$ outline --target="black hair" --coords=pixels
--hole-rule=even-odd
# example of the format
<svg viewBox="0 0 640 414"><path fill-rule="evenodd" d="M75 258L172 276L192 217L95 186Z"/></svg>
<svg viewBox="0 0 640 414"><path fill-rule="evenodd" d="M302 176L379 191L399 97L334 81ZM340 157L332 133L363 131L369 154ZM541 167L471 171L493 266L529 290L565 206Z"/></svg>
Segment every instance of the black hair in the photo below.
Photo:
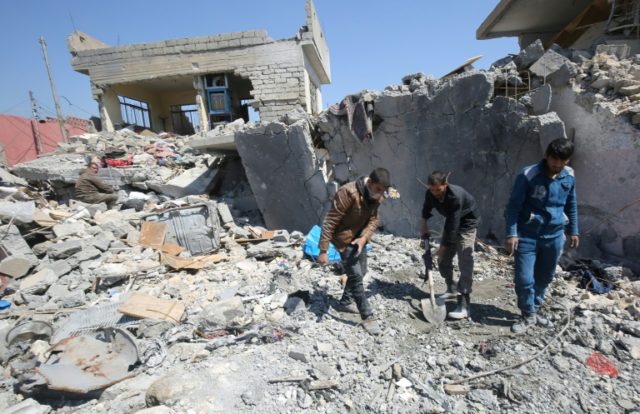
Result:
<svg viewBox="0 0 640 414"><path fill-rule="evenodd" d="M449 174L445 174L444 172L438 170L434 170L429 176L427 181L429 185L438 185L447 184Z"/></svg>
<svg viewBox="0 0 640 414"><path fill-rule="evenodd" d="M572 142L567 139L563 138L559 138L552 141L548 146L545 153L546 156L550 156L562 160L568 160L573 154L574 150L574 146Z"/></svg>
<svg viewBox="0 0 640 414"><path fill-rule="evenodd" d="M391 186L390 175L389 171L384 168L376 168L370 173L369 177L372 183L382 184L386 189Z"/></svg>

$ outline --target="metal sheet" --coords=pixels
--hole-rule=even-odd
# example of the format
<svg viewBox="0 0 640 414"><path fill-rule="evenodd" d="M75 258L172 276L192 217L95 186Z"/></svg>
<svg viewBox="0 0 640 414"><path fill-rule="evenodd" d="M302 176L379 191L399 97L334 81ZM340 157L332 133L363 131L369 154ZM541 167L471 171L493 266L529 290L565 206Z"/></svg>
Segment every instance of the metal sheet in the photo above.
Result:
<svg viewBox="0 0 640 414"><path fill-rule="evenodd" d="M138 351L134 341L124 330L106 328L86 335L64 339L53 346L51 350L52 355L47 362L39 367L38 371L46 380L49 389L85 394L91 391L101 389L133 376L132 368L138 361Z"/></svg>
<svg viewBox="0 0 640 414"><path fill-rule="evenodd" d="M42 321L26 321L18 324L8 331L5 338L5 342L10 347L14 342L27 340L32 341L39 339L44 339L48 340L51 336L53 332L53 328L49 323Z"/></svg>
<svg viewBox="0 0 640 414"><path fill-rule="evenodd" d="M124 296L120 301L104 305L91 307L91 308L73 313L66 319L62 323L55 331L50 343L54 344L66 338L83 334L84 333L93 331L100 328L111 327L123 327L138 322L138 319L121 314L118 309L126 299Z"/></svg>
<svg viewBox="0 0 640 414"><path fill-rule="evenodd" d="M198 204L192 206L170 209L160 213L156 213L145 216L145 220L163 222L168 224L169 228L165 242L177 244L185 248L193 255L198 255L210 253L220 248L220 225L218 215L214 205L208 204Z"/></svg>

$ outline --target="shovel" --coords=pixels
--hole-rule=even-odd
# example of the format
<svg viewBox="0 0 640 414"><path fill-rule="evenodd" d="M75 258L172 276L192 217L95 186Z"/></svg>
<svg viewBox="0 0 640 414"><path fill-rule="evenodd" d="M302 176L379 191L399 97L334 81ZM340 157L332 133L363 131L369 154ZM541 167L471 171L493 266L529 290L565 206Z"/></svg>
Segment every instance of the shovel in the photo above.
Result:
<svg viewBox="0 0 640 414"><path fill-rule="evenodd" d="M444 304L437 304L435 298L433 281L431 275L431 271L433 267L433 262L428 238L424 240L425 252L423 255L423 259L425 264L425 277L428 281L430 293L430 299L422 299L421 306L423 315L428 322L436 326L440 325L446 318L446 308Z"/></svg>

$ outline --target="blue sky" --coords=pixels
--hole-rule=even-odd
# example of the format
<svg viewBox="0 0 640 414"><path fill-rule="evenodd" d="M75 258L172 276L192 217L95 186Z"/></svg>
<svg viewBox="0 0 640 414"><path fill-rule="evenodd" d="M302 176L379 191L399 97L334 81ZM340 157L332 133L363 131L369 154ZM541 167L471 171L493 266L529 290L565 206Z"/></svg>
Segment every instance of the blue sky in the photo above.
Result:
<svg viewBox="0 0 640 414"><path fill-rule="evenodd" d="M98 2L89 0L23 0L4 2L0 16L0 55L2 59L0 82L0 112L30 117L29 90L33 90L43 115L53 116L54 106L38 39L42 35L46 39L51 66L64 115L86 117L97 114L97 105L91 96L88 76L73 72L65 39L75 28L91 35L112 46L264 28L273 39L292 38L305 22L304 0L243 0L239 1L193 0L188 2L139 0ZM387 85L400 83L403 76L417 72L441 76L475 55L485 55L475 66L485 68L499 58L518 51L516 38L479 41L474 38L476 29L495 6L499 0L456 0L448 2L429 0L314 0L330 48L333 83L322 87L325 107L342 99L345 95L365 89L382 90Z"/></svg>

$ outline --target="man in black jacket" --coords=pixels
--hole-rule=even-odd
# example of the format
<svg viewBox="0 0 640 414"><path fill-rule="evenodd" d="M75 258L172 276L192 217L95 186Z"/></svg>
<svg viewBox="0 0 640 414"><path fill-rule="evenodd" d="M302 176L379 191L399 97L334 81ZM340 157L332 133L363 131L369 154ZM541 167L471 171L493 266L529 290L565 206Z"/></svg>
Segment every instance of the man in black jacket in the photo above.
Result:
<svg viewBox="0 0 640 414"><path fill-rule="evenodd" d="M472 281L474 261L473 256L475 240L480 217L475 200L466 190L459 186L448 183L448 175L440 171L434 171L428 178L429 189L426 193L422 211L421 232L422 240L429 239L429 232L427 221L431 216L434 208L446 218L440 247L437 253L439 269L447 284L447 291L441 298L457 297L457 307L455 311L449 313L448 317L452 319L463 319L469 316L470 295L472 288ZM457 296L454 291L453 259L457 252L460 276L457 286Z"/></svg>

